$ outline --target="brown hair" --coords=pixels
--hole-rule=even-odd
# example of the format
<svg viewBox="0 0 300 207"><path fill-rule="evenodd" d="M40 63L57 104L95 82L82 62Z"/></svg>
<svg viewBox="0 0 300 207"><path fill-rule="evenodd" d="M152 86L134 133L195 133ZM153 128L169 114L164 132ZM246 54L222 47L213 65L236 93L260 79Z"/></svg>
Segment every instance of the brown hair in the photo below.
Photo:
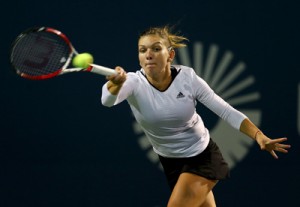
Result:
<svg viewBox="0 0 300 207"><path fill-rule="evenodd" d="M139 35L139 39L140 39L145 36L150 35L157 35L166 40L169 42L171 47L175 49L176 48L181 48L186 46L187 45L183 42L189 40L185 37L172 32L171 30L173 30L168 26L164 26L162 27L151 27L148 29L144 31Z"/></svg>

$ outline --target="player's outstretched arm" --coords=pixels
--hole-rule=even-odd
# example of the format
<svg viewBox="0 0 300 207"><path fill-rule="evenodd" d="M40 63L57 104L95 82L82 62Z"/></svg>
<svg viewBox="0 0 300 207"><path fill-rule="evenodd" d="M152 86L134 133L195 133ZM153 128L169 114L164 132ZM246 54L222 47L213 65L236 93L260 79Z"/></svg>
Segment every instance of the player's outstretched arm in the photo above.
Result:
<svg viewBox="0 0 300 207"><path fill-rule="evenodd" d="M271 139L268 137L257 127L247 118L242 121L240 128L240 131L256 141L259 145L262 151L263 150L267 151L276 159L278 159L276 152L287 153L288 153L288 150L291 146L287 144L282 144L288 139L284 137L283 138L279 138Z"/></svg>

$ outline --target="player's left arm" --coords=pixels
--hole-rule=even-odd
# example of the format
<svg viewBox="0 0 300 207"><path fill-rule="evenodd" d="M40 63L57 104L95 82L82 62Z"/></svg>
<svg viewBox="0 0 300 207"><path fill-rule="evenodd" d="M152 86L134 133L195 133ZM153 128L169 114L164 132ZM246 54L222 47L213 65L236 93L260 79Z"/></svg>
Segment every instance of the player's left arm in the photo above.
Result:
<svg viewBox="0 0 300 207"><path fill-rule="evenodd" d="M247 118L245 118L241 123L240 127L240 131L251 138L255 140L259 145L262 151L263 150L268 151L275 159L279 159L275 151L284 153L288 153L288 150L291 146L287 144L282 143L288 139L285 137L272 139L268 137L253 123Z"/></svg>

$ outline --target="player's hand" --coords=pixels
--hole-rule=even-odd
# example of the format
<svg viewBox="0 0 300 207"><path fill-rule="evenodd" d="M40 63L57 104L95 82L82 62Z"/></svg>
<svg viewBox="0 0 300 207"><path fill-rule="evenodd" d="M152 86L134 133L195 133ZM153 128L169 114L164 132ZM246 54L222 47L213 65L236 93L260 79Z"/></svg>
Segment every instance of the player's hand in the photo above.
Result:
<svg viewBox="0 0 300 207"><path fill-rule="evenodd" d="M123 84L126 80L127 75L125 71L122 67L117 66L115 69L117 72L118 73L113 75L107 76L106 77L107 81L108 79L107 87L111 94L116 95L118 94Z"/></svg>
<svg viewBox="0 0 300 207"><path fill-rule="evenodd" d="M109 80L112 84L117 85L121 85L125 82L126 78L127 75L125 70L121 67L117 66L115 69L117 72L117 74L115 75L106 76L106 79Z"/></svg>
<svg viewBox="0 0 300 207"><path fill-rule="evenodd" d="M281 138L271 139L266 136L262 133L259 133L257 137L256 136L256 140L262 150L268 151L275 159L278 159L276 152L287 153L288 153L288 149L292 146L287 144L282 144L288 139L286 138Z"/></svg>

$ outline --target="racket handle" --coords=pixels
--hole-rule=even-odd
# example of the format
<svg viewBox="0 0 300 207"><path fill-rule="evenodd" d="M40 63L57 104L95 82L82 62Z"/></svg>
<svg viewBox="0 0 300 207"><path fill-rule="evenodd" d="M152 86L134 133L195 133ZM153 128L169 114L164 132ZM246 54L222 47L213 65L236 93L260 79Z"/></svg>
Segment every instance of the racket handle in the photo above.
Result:
<svg viewBox="0 0 300 207"><path fill-rule="evenodd" d="M90 66L89 71L94 73L106 76L112 75L116 75L117 73L116 71L110 68L109 68L102 66L94 64L90 64Z"/></svg>

